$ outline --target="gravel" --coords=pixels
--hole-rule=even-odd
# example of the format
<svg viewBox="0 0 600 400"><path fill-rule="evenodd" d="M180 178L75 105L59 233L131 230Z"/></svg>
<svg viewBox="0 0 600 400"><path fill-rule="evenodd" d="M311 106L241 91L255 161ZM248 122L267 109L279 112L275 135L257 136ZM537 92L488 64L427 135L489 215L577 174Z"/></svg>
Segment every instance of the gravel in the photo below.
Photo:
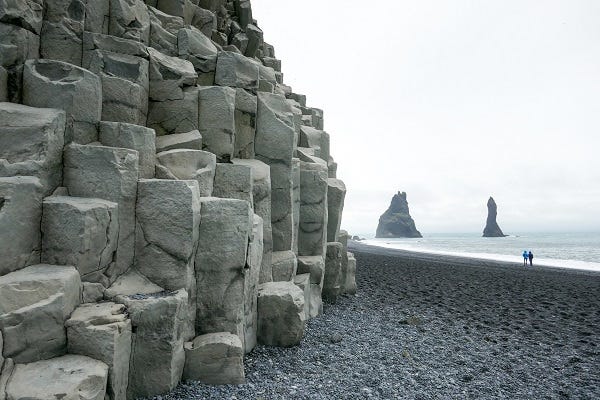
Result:
<svg viewBox="0 0 600 400"><path fill-rule="evenodd" d="M359 291L356 296L344 296L334 304L325 304L324 315L310 321L301 345L287 349L259 346L245 358L247 385L211 387L194 382L184 382L171 394L153 397L162 400L187 399L444 399L467 398L478 399L599 399L600 392L600 275L539 268L525 269L494 262L378 251L362 247L355 253L358 263L357 280Z"/></svg>

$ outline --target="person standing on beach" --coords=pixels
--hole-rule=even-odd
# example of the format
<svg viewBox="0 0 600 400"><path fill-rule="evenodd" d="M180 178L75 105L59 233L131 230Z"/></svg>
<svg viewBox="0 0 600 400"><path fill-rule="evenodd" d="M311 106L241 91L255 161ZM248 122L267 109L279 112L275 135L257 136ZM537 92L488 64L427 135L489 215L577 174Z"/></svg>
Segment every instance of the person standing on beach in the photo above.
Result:
<svg viewBox="0 0 600 400"><path fill-rule="evenodd" d="M534 257L533 253L530 250L528 253L528 257L530 266L532 266L532 262Z"/></svg>
<svg viewBox="0 0 600 400"><path fill-rule="evenodd" d="M527 250L524 250L523 252L523 256L524 266L527 266L528 254Z"/></svg>

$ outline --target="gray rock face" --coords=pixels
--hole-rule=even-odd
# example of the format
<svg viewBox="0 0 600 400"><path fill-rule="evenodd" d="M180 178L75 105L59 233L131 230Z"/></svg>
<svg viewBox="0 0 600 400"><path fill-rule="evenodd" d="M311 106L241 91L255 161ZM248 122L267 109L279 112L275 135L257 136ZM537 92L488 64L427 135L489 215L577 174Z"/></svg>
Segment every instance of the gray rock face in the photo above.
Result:
<svg viewBox="0 0 600 400"><path fill-rule="evenodd" d="M161 101L150 101L148 112L147 126L155 130L158 136L179 133L184 133L198 129L198 93L199 89L196 87L186 87L181 90L181 98Z"/></svg>
<svg viewBox="0 0 600 400"><path fill-rule="evenodd" d="M235 116L235 136L234 157L244 159L253 159L255 154L254 144L255 140L256 129L257 97L244 89L237 88L236 91Z"/></svg>
<svg viewBox="0 0 600 400"><path fill-rule="evenodd" d="M258 304L258 341L263 344L272 346L289 347L299 344L303 336L306 323L306 316L304 312L304 292L292 282L270 282L259 285Z"/></svg>
<svg viewBox="0 0 600 400"><path fill-rule="evenodd" d="M66 113L65 144L74 141L78 143L85 144L95 141L97 137L96 124L101 120L102 102L102 85L99 77L89 71L68 63L51 60L28 60L25 64L23 76L23 103L33 107L51 107L63 109Z"/></svg>
<svg viewBox="0 0 600 400"><path fill-rule="evenodd" d="M262 263L264 242L263 239L263 219L254 213L252 232L249 239L247 260L246 262L247 270L244 275L244 294L245 298L244 309L244 352L248 353L256 346L257 340L256 334L257 328L257 304L258 288Z"/></svg>
<svg viewBox="0 0 600 400"><path fill-rule="evenodd" d="M203 138L203 145L204 149L215 154L218 160L228 160L233 158L235 138L235 113L236 93L234 89L227 87L210 86L208 87L201 87L199 91L199 130Z"/></svg>
<svg viewBox="0 0 600 400"><path fill-rule="evenodd" d="M340 229L346 191L346 187L343 181L333 178L328 178L328 189L327 193L328 207L327 242L333 242L338 241L338 237Z"/></svg>
<svg viewBox="0 0 600 400"><path fill-rule="evenodd" d="M244 336L244 277L247 255L249 238L253 228L253 214L248 202L234 199L202 198L199 246L196 258L196 273L198 297L196 328L198 334L221 332L229 332L235 334L243 340Z"/></svg>
<svg viewBox="0 0 600 400"><path fill-rule="evenodd" d="M256 158L271 166L271 171L272 203L271 216L273 236L273 251L284 251L292 249L293 227L292 192L292 162L295 134L292 110L282 96L264 93L259 93L258 98L257 126L255 146Z"/></svg>
<svg viewBox="0 0 600 400"><path fill-rule="evenodd" d="M263 253L260 271L259 282L263 283L272 281L272 269L271 264L273 248L271 221L271 188L270 169L268 165L258 160L232 159L233 164L247 166L252 169L253 187L253 204L254 212L262 218L263 222Z"/></svg>
<svg viewBox="0 0 600 400"><path fill-rule="evenodd" d="M180 57L191 62L196 70L201 74L208 74L212 73L212 79L214 82L214 74L216 70L216 66L218 50L209 37L194 27L189 27L191 28L178 30L178 52Z"/></svg>
<svg viewBox="0 0 600 400"><path fill-rule="evenodd" d="M324 276L322 296L331 301L335 301L338 295L340 295L342 291L342 272L343 244L336 242L331 243L327 243L327 252L325 262L325 272Z"/></svg>
<svg viewBox="0 0 600 400"><path fill-rule="evenodd" d="M0 264L0 276L40 262L41 244L41 238L40 225L42 213L42 201L44 189L38 178L32 177L9 177L0 179L0 253L2 257Z"/></svg>
<svg viewBox="0 0 600 400"><path fill-rule="evenodd" d="M311 163L301 162L300 173L301 177L300 188L300 221L298 237L298 246L299 254L304 256L323 255L326 249L327 237L328 207L328 176L326 166L316 163Z"/></svg>
<svg viewBox="0 0 600 400"><path fill-rule="evenodd" d="M65 148L64 157L64 184L69 189L69 193L74 196L99 198L118 203L119 238L114 268L106 269L106 274L112 282L133 264L135 229L135 205L137 192L138 170L138 151L128 149L99 146L71 144Z"/></svg>
<svg viewBox="0 0 600 400"><path fill-rule="evenodd" d="M218 163L216 167L213 194L214 197L229 198L233 198L246 201L253 206L253 185L252 168L246 165L236 164Z"/></svg>
<svg viewBox="0 0 600 400"><path fill-rule="evenodd" d="M106 121L116 121L140 125L145 125L148 111L149 75L149 64L142 52L135 47L134 42L123 39L118 39L111 43L106 44L111 50L128 52L142 55L121 54L105 50L84 50L83 66L99 76L102 84L102 119ZM93 43L87 45L93 47Z"/></svg>
<svg viewBox="0 0 600 400"><path fill-rule="evenodd" d="M42 246L42 262L57 265L71 265L76 267L83 281L107 284L109 279L103 274L114 262L116 254L119 231L118 212L118 204L109 201L98 199L55 196L44 198L43 207L43 215L41 227L43 235Z"/></svg>
<svg viewBox="0 0 600 400"><path fill-rule="evenodd" d="M103 121L99 123L99 141L104 145L110 147L125 148L138 151L139 164L139 178L153 178L155 173L155 161L156 151L155 134L154 130L141 126L132 124L116 122L109 122Z"/></svg>
<svg viewBox="0 0 600 400"><path fill-rule="evenodd" d="M170 150L181 149L202 150L202 136L198 130L194 130L189 132L156 137L156 152L158 153Z"/></svg>
<svg viewBox="0 0 600 400"><path fill-rule="evenodd" d="M0 277L0 329L3 333L4 347L3 356L12 358L17 363L26 363L51 358L65 354L67 349L66 335L64 324L71 313L80 303L80 290L81 282L77 271L74 267L54 266L41 264L27 267Z"/></svg>
<svg viewBox="0 0 600 400"><path fill-rule="evenodd" d="M405 192L399 192L393 197L389 207L384 214L381 215L377 229L376 236L378 238L395 238L399 237L418 238L422 237L419 231L416 229L414 221L410 215Z"/></svg>
<svg viewBox="0 0 600 400"><path fill-rule="evenodd" d="M174 292L162 292L154 294L122 295L116 297L116 301L125 305L129 311L133 329L127 398L147 397L156 394L165 393L175 388L182 376L185 360L183 345L184 340L182 336L184 329L183 323L188 315L188 294L184 289Z"/></svg>
<svg viewBox="0 0 600 400"><path fill-rule="evenodd" d="M41 400L51 400L62 399L69 400L74 399L104 400L108 375L108 368L105 363L88 357L77 355L66 355L61 357L27 364L17 364L6 388L6 395L8 400L18 399Z"/></svg>
<svg viewBox="0 0 600 400"><path fill-rule="evenodd" d="M243 360L244 353L240 339L235 335L228 332L220 332L198 336L191 342L185 344L186 359L183 379L198 381L208 384L214 385L235 384L245 384L245 378Z"/></svg>
<svg viewBox="0 0 600 400"><path fill-rule="evenodd" d="M307 274L301 274L294 276L293 280L294 284L300 288L304 293L304 312L307 319L310 318L310 311L311 293L310 274L306 273Z"/></svg>
<svg viewBox="0 0 600 400"><path fill-rule="evenodd" d="M493 198L491 196L487 202L488 214L486 224L483 233L483 237L503 237L507 236L502 232L496 220L497 216L497 206Z"/></svg>
<svg viewBox="0 0 600 400"><path fill-rule="evenodd" d="M183 338L188 339L194 336L194 324L196 309L196 281L194 271L195 258L198 244L200 219L200 196L197 181L151 179L153 180L140 180L138 184L138 195L136 207L136 241L135 268L156 284L168 290L186 289L188 296L188 315L185 321L186 331Z"/></svg>
<svg viewBox="0 0 600 400"><path fill-rule="evenodd" d="M39 35L42 27L43 7L43 2L40 0L18 1L10 0L2 0L0 3L0 22L5 22L14 24Z"/></svg>
<svg viewBox="0 0 600 400"><path fill-rule="evenodd" d="M306 147L315 149L315 155L323 160L328 161L330 156L330 140L329 136L326 132L307 126L302 126L301 131L299 143L301 147Z"/></svg>
<svg viewBox="0 0 600 400"><path fill-rule="evenodd" d="M272 267L273 281L276 282L284 281L288 282L293 280L293 278L296 274L297 269L298 265L297 259L295 253L291 251L282 251L278 252L274 252L272 256Z"/></svg>
<svg viewBox="0 0 600 400"><path fill-rule="evenodd" d="M156 177L162 179L197 180L199 189L200 197L210 197L213 191L216 166L216 156L211 153L199 150L176 149L158 153L156 159L157 163L156 168Z"/></svg>
<svg viewBox="0 0 600 400"><path fill-rule="evenodd" d="M1 52L0 63L5 69L7 74L7 81L6 96L8 101L21 102L22 98L22 88L23 66L25 60L39 57L39 36L27 30L11 24L7 24L0 22L0 44L6 51Z"/></svg>
<svg viewBox="0 0 600 400"><path fill-rule="evenodd" d="M44 18L40 36L41 40L41 55L43 58L59 60L76 65L81 65L82 55L82 36L85 25L85 7L83 1L72 2L68 0L44 0Z"/></svg>
<svg viewBox="0 0 600 400"><path fill-rule="evenodd" d="M149 44L150 26L150 20L148 10L143 1L139 0L110 0L110 16L109 31L110 35L140 42L144 44Z"/></svg>
<svg viewBox="0 0 600 400"><path fill-rule="evenodd" d="M49 195L59 186L62 180L62 150L64 143L65 121L65 112L55 109L36 108L10 103L0 103L0 176L35 176L39 178L44 187L44 194Z"/></svg>
<svg viewBox="0 0 600 400"><path fill-rule="evenodd" d="M69 353L87 356L105 363L108 367L107 395L114 400L126 400L126 392L128 384L129 364L131 349L131 322L127 316L125 306L118 304L107 302L96 304L84 304L77 308L72 314L70 319L66 322Z"/></svg>
<svg viewBox="0 0 600 400"><path fill-rule="evenodd" d="M257 65L242 55L234 52L227 51L223 51L218 53L217 63L216 67L215 84L221 86L226 86L245 89L252 91L258 90L259 76L259 69Z"/></svg>

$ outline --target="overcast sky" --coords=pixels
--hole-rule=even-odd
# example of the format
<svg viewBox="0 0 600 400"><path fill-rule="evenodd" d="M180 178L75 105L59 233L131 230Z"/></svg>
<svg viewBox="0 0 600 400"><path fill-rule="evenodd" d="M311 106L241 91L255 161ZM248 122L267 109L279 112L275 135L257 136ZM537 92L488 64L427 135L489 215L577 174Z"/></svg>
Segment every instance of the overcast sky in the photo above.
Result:
<svg viewBox="0 0 600 400"><path fill-rule="evenodd" d="M485 224L487 198L493 195L498 205L498 222L506 234L530 231L600 231L600 0L382 0L372 3L355 0L252 0L254 16L283 63L284 81L308 97L308 105L325 109L325 129L331 134L333 156L339 164L338 177L344 180L348 189L342 226L353 234L374 235L379 216L386 210L395 191L407 191L411 214L422 233L451 232L481 232Z"/></svg>

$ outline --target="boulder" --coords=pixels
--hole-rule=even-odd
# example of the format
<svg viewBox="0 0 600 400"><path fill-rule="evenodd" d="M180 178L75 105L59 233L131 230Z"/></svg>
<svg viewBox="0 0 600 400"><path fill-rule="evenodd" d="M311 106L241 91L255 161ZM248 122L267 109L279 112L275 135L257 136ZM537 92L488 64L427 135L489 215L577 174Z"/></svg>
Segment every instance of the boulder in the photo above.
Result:
<svg viewBox="0 0 600 400"><path fill-rule="evenodd" d="M253 185L252 168L246 165L223 163L217 163L216 167L214 183L213 196L223 198L233 198L247 201L252 207L253 203Z"/></svg>
<svg viewBox="0 0 600 400"><path fill-rule="evenodd" d="M218 24L217 16L211 11L197 6L193 8L193 13L191 23L191 25L195 27L199 30L205 35L210 38L213 32L217 30L217 22Z"/></svg>
<svg viewBox="0 0 600 400"><path fill-rule="evenodd" d="M328 207L327 239L328 242L334 242L338 241L338 237L342 216L346 191L346 187L343 181L338 179L328 178L328 185L327 195Z"/></svg>
<svg viewBox="0 0 600 400"><path fill-rule="evenodd" d="M194 271L194 265L199 236L200 212L200 196L197 182L192 180L179 180L141 179L138 184L138 194L136 208L136 237L135 268L156 284L168 290L186 289L188 296L188 316L185 322L186 328L185 340L194 337L194 322L196 310L196 281Z"/></svg>
<svg viewBox="0 0 600 400"><path fill-rule="evenodd" d="M380 218L376 233L376 238L397 238L401 237L416 238L420 238L422 237L420 233L416 228L414 221L410 215L406 194L405 192L399 192L393 196L390 206Z"/></svg>
<svg viewBox="0 0 600 400"><path fill-rule="evenodd" d="M150 28L150 19L148 9L142 0L110 0L109 23L109 34L118 37L137 41L147 45L149 44Z"/></svg>
<svg viewBox="0 0 600 400"><path fill-rule="evenodd" d="M128 54L120 54L104 50L84 51L83 66L99 76L102 84L102 121L116 121L145 126L147 118L149 89L149 63L145 58ZM115 39L124 42L124 39Z"/></svg>
<svg viewBox="0 0 600 400"><path fill-rule="evenodd" d="M157 136L180 133L184 133L198 129L198 96L199 88L195 87L186 87L181 90L181 98L177 99L161 101L150 101L148 111L147 126L156 131Z"/></svg>
<svg viewBox="0 0 600 400"><path fill-rule="evenodd" d="M104 294L105 288L103 284L90 282L82 282L82 303L93 303L100 302L104 298Z"/></svg>
<svg viewBox="0 0 600 400"><path fill-rule="evenodd" d="M135 204L137 191L138 171L138 153L134 150L91 145L85 145L71 144L65 148L64 157L64 184L72 196L101 198L118 204L118 216L119 228L118 245L114 267L107 269L106 274L112 282L133 264L135 225Z"/></svg>
<svg viewBox="0 0 600 400"><path fill-rule="evenodd" d="M187 86L194 86L196 83L197 75L191 62L179 58L171 57L149 47L148 50L150 56L149 75L150 82L149 85L149 96L152 101L159 101L180 100L184 98L184 94L183 89Z"/></svg>
<svg viewBox="0 0 600 400"><path fill-rule="evenodd" d="M343 281L342 292L348 294L356 294L357 290L356 279L356 267L357 265L355 257L352 253L348 252L347 255L347 265L345 273L345 280Z"/></svg>
<svg viewBox="0 0 600 400"><path fill-rule="evenodd" d="M211 198L201 198L200 240L196 260L197 291L202 295L198 297L196 328L198 334L221 332L228 332L238 335L242 341L244 337L244 306L245 302L244 289L244 276L245 272L249 239L253 228L253 215L249 202L235 199Z"/></svg>
<svg viewBox="0 0 600 400"><path fill-rule="evenodd" d="M139 57L145 59L149 58L147 47L143 44L134 40L125 39L100 33L89 32L86 30L83 35L83 61L82 66L89 69L91 66L91 57L95 50L100 50L106 53L116 53L124 55L129 55ZM88 5L92 3L101 3L101 1L88 1Z"/></svg>
<svg viewBox="0 0 600 400"><path fill-rule="evenodd" d="M44 189L38 178L32 177L9 177L0 179L0 253L2 257L0 264L0 276L13 272L29 265L40 263L41 243L40 225L42 213L42 201Z"/></svg>
<svg viewBox="0 0 600 400"><path fill-rule="evenodd" d="M291 251L281 251L277 252L273 252L272 257L272 268L273 280L274 282L285 281L292 281L294 276L296 275L297 267L298 265L295 253Z"/></svg>
<svg viewBox="0 0 600 400"><path fill-rule="evenodd" d="M0 177L15 176L37 176L44 187L44 194L49 195L62 183L62 151L64 143L65 123L65 112L55 109L37 108L11 103L0 103Z"/></svg>
<svg viewBox="0 0 600 400"><path fill-rule="evenodd" d="M125 148L138 151L139 160L139 178L153 178L155 174L156 142L154 130L146 127L127 123L103 121L99 123L99 141L104 145L110 147Z"/></svg>
<svg viewBox="0 0 600 400"><path fill-rule="evenodd" d="M497 217L497 206L493 198L491 196L487 202L488 214L486 224L483 233L483 237L505 237L505 236L498 224L496 219Z"/></svg>
<svg viewBox="0 0 600 400"><path fill-rule="evenodd" d="M104 292L105 298L114 301L119 295L132 296L140 294L151 294L164 292L163 288L151 282L149 279L142 275L134 269L131 269L122 275L108 288Z"/></svg>
<svg viewBox="0 0 600 400"><path fill-rule="evenodd" d="M333 159L331 157L328 163L328 170L329 178L336 178L337 176L337 169L338 165Z"/></svg>
<svg viewBox="0 0 600 400"><path fill-rule="evenodd" d="M233 164L247 166L252 169L253 189L252 195L254 212L263 219L263 252L260 270L259 282L262 283L272 281L272 271L271 264L273 247L271 221L271 190L270 169L268 165L258 160L244 159L232 159Z"/></svg>
<svg viewBox="0 0 600 400"><path fill-rule="evenodd" d="M325 262L325 269L322 294L323 298L333 302L337 299L337 296L341 294L342 283L342 268L343 246L340 242L334 242L332 243L327 243L327 250Z"/></svg>
<svg viewBox="0 0 600 400"><path fill-rule="evenodd" d="M150 47L168 56L177 56L177 31L184 28L184 21L182 18L166 14L152 7L148 7L150 18Z"/></svg>
<svg viewBox="0 0 600 400"><path fill-rule="evenodd" d="M89 71L68 63L59 61L37 59L39 60L28 60L25 64L23 76L23 104L35 107L50 107L62 109L66 112L65 144L72 141L83 144L89 143L97 140L96 124L101 120L102 100L102 85L99 77Z"/></svg>
<svg viewBox="0 0 600 400"><path fill-rule="evenodd" d="M182 376L185 360L185 354L183 348L183 341L184 322L188 316L188 295L185 289L173 292L161 292L153 294L120 295L116 297L116 302L124 304L128 309L132 325L132 346L129 371L127 398L148 397L174 390Z"/></svg>
<svg viewBox="0 0 600 400"><path fill-rule="evenodd" d="M92 400L105 400L108 371L106 363L84 356L76 355L66 355L57 358L25 364L17 364L6 387L6 395L8 400L18 399L39 400L54 400L58 399L71 400L81 399Z"/></svg>
<svg viewBox="0 0 600 400"><path fill-rule="evenodd" d="M308 317L313 318L322 314L323 310L322 293L323 284L325 272L325 260L323 256L299 256L298 259L297 275L306 274L310 274L310 289L309 312Z"/></svg>
<svg viewBox="0 0 600 400"><path fill-rule="evenodd" d="M42 262L57 265L71 265L76 268L84 281L108 284L108 279L104 274L114 261L116 253L119 232L118 207L116 203L99 199L73 197L54 196L43 199L43 216L41 225L42 235Z"/></svg>
<svg viewBox="0 0 600 400"><path fill-rule="evenodd" d="M84 37L87 32L108 35L109 31L110 17L110 0L88 0L84 2L85 4L85 28Z"/></svg>
<svg viewBox="0 0 600 400"><path fill-rule="evenodd" d="M6 400L6 387L11 376L14 370L15 362L9 358L5 360L4 364L0 370L0 400Z"/></svg>
<svg viewBox="0 0 600 400"><path fill-rule="evenodd" d="M234 157L244 159L253 159L255 155L255 151L254 147L256 130L257 97L244 89L236 88L235 116L235 134Z"/></svg>
<svg viewBox="0 0 600 400"><path fill-rule="evenodd" d="M40 51L42 58L58 60L81 66L82 58L82 37L85 25L85 7L84 2L80 1L62 0L44 0L44 18L42 28L40 35Z"/></svg>
<svg viewBox="0 0 600 400"><path fill-rule="evenodd" d="M300 221L298 237L298 254L305 256L323 255L326 249L327 237L328 207L328 179L327 168L321 164L313 163L301 162L300 169L301 180L300 187Z"/></svg>
<svg viewBox="0 0 600 400"><path fill-rule="evenodd" d="M178 36L178 53L179 57L189 61L193 64L195 70L200 74L211 74L211 78L214 82L214 76L216 69L217 58L218 50L209 37L194 27L179 29Z"/></svg>
<svg viewBox="0 0 600 400"><path fill-rule="evenodd" d="M281 60L271 57L264 57L263 56L262 61L265 66L273 68L276 72L281 72Z"/></svg>
<svg viewBox="0 0 600 400"><path fill-rule="evenodd" d="M182 16L165 12L164 9L169 6L170 0L146 0L151 18L154 18L160 24L161 28L176 36L179 30L185 28L186 22Z"/></svg>
<svg viewBox="0 0 600 400"><path fill-rule="evenodd" d="M185 350L186 358L184 372L183 376L185 380L197 381L210 385L237 385L245 383L245 379L243 359L244 352L241 341L237 336L227 332L217 332L196 337L193 341L185 344Z"/></svg>
<svg viewBox="0 0 600 400"><path fill-rule="evenodd" d="M216 158L214 154L199 150L175 149L156 154L156 177L160 179L169 179L194 180L198 182L199 191L201 197L211 196L213 190L216 166Z"/></svg>
<svg viewBox="0 0 600 400"><path fill-rule="evenodd" d="M293 114L289 105L283 96L264 93L259 93L258 97L257 118L257 127L255 143L256 158L271 166L272 202L271 216L273 236L273 247L274 251L292 250L293 235L292 184L292 160L294 148L294 129Z"/></svg>
<svg viewBox="0 0 600 400"><path fill-rule="evenodd" d="M8 73L6 69L4 67L0 66L0 102L4 102L8 101Z"/></svg>
<svg viewBox="0 0 600 400"><path fill-rule="evenodd" d="M310 126L301 126L300 132L299 145L302 147L307 147L316 149L315 155L323 160L327 162L330 156L330 139L329 134L321 130L316 129Z"/></svg>
<svg viewBox="0 0 600 400"><path fill-rule="evenodd" d="M246 34L248 38L248 42L245 52L244 50L244 55L251 58L255 57L259 49L263 42L263 31L259 28L253 24L248 24L246 28Z"/></svg>
<svg viewBox="0 0 600 400"><path fill-rule="evenodd" d="M0 0L0 22L10 23L19 26L32 32L37 35L40 34L44 9L44 4L43 0Z"/></svg>
<svg viewBox="0 0 600 400"><path fill-rule="evenodd" d="M307 319L312 317L310 315L311 291L311 284L310 282L311 278L309 273L301 274L294 276L293 280L294 284L302 290L304 294L304 312Z"/></svg>
<svg viewBox="0 0 600 400"><path fill-rule="evenodd" d="M235 0L234 3L236 13L239 18L241 28L245 30L247 26L253 22L251 3L250 0Z"/></svg>
<svg viewBox="0 0 600 400"><path fill-rule="evenodd" d="M323 110L316 108L312 108L310 109L311 113L312 121L312 126L317 129L319 130L323 130L324 128L324 115Z"/></svg>
<svg viewBox="0 0 600 400"><path fill-rule="evenodd" d="M215 84L221 86L226 86L246 89L252 91L258 90L259 76L259 66L242 55L231 51L222 51L218 53L215 80Z"/></svg>
<svg viewBox="0 0 600 400"><path fill-rule="evenodd" d="M246 261L246 271L244 275L244 293L245 297L244 310L244 349L245 353L249 353L256 345L257 341L256 337L257 321L257 300L264 243L263 242L263 219L254 213L252 231L249 239L247 260Z"/></svg>
<svg viewBox="0 0 600 400"><path fill-rule="evenodd" d="M299 344L303 336L306 323L306 316L304 312L304 292L292 282L269 282L259 285L258 302L258 342L268 346L289 347L294 346Z"/></svg>
<svg viewBox="0 0 600 400"><path fill-rule="evenodd" d="M233 158L235 138L235 113L236 93L234 89L228 87L210 86L199 88L199 130L203 138L203 145L204 149L215 154L218 160L228 160Z"/></svg>
<svg viewBox="0 0 600 400"><path fill-rule="evenodd" d="M198 130L194 130L189 132L177 134L174 134L156 137L156 152L159 153L170 150L179 149L202 150L202 136Z"/></svg>
<svg viewBox="0 0 600 400"><path fill-rule="evenodd" d="M0 329L3 333L4 347L3 353L5 357L14 359L15 363L26 363L59 356L66 353L67 345L64 323L71 313L80 303L81 282L77 270L72 267L39 264L27 267L0 277Z"/></svg>
<svg viewBox="0 0 600 400"><path fill-rule="evenodd" d="M108 367L107 395L113 400L126 400L126 393L128 384L129 362L131 351L131 337L132 333L131 324L124 305L108 302L95 304L84 304L77 308L72 314L70 319L66 321L69 353L87 356L105 363Z"/></svg>

